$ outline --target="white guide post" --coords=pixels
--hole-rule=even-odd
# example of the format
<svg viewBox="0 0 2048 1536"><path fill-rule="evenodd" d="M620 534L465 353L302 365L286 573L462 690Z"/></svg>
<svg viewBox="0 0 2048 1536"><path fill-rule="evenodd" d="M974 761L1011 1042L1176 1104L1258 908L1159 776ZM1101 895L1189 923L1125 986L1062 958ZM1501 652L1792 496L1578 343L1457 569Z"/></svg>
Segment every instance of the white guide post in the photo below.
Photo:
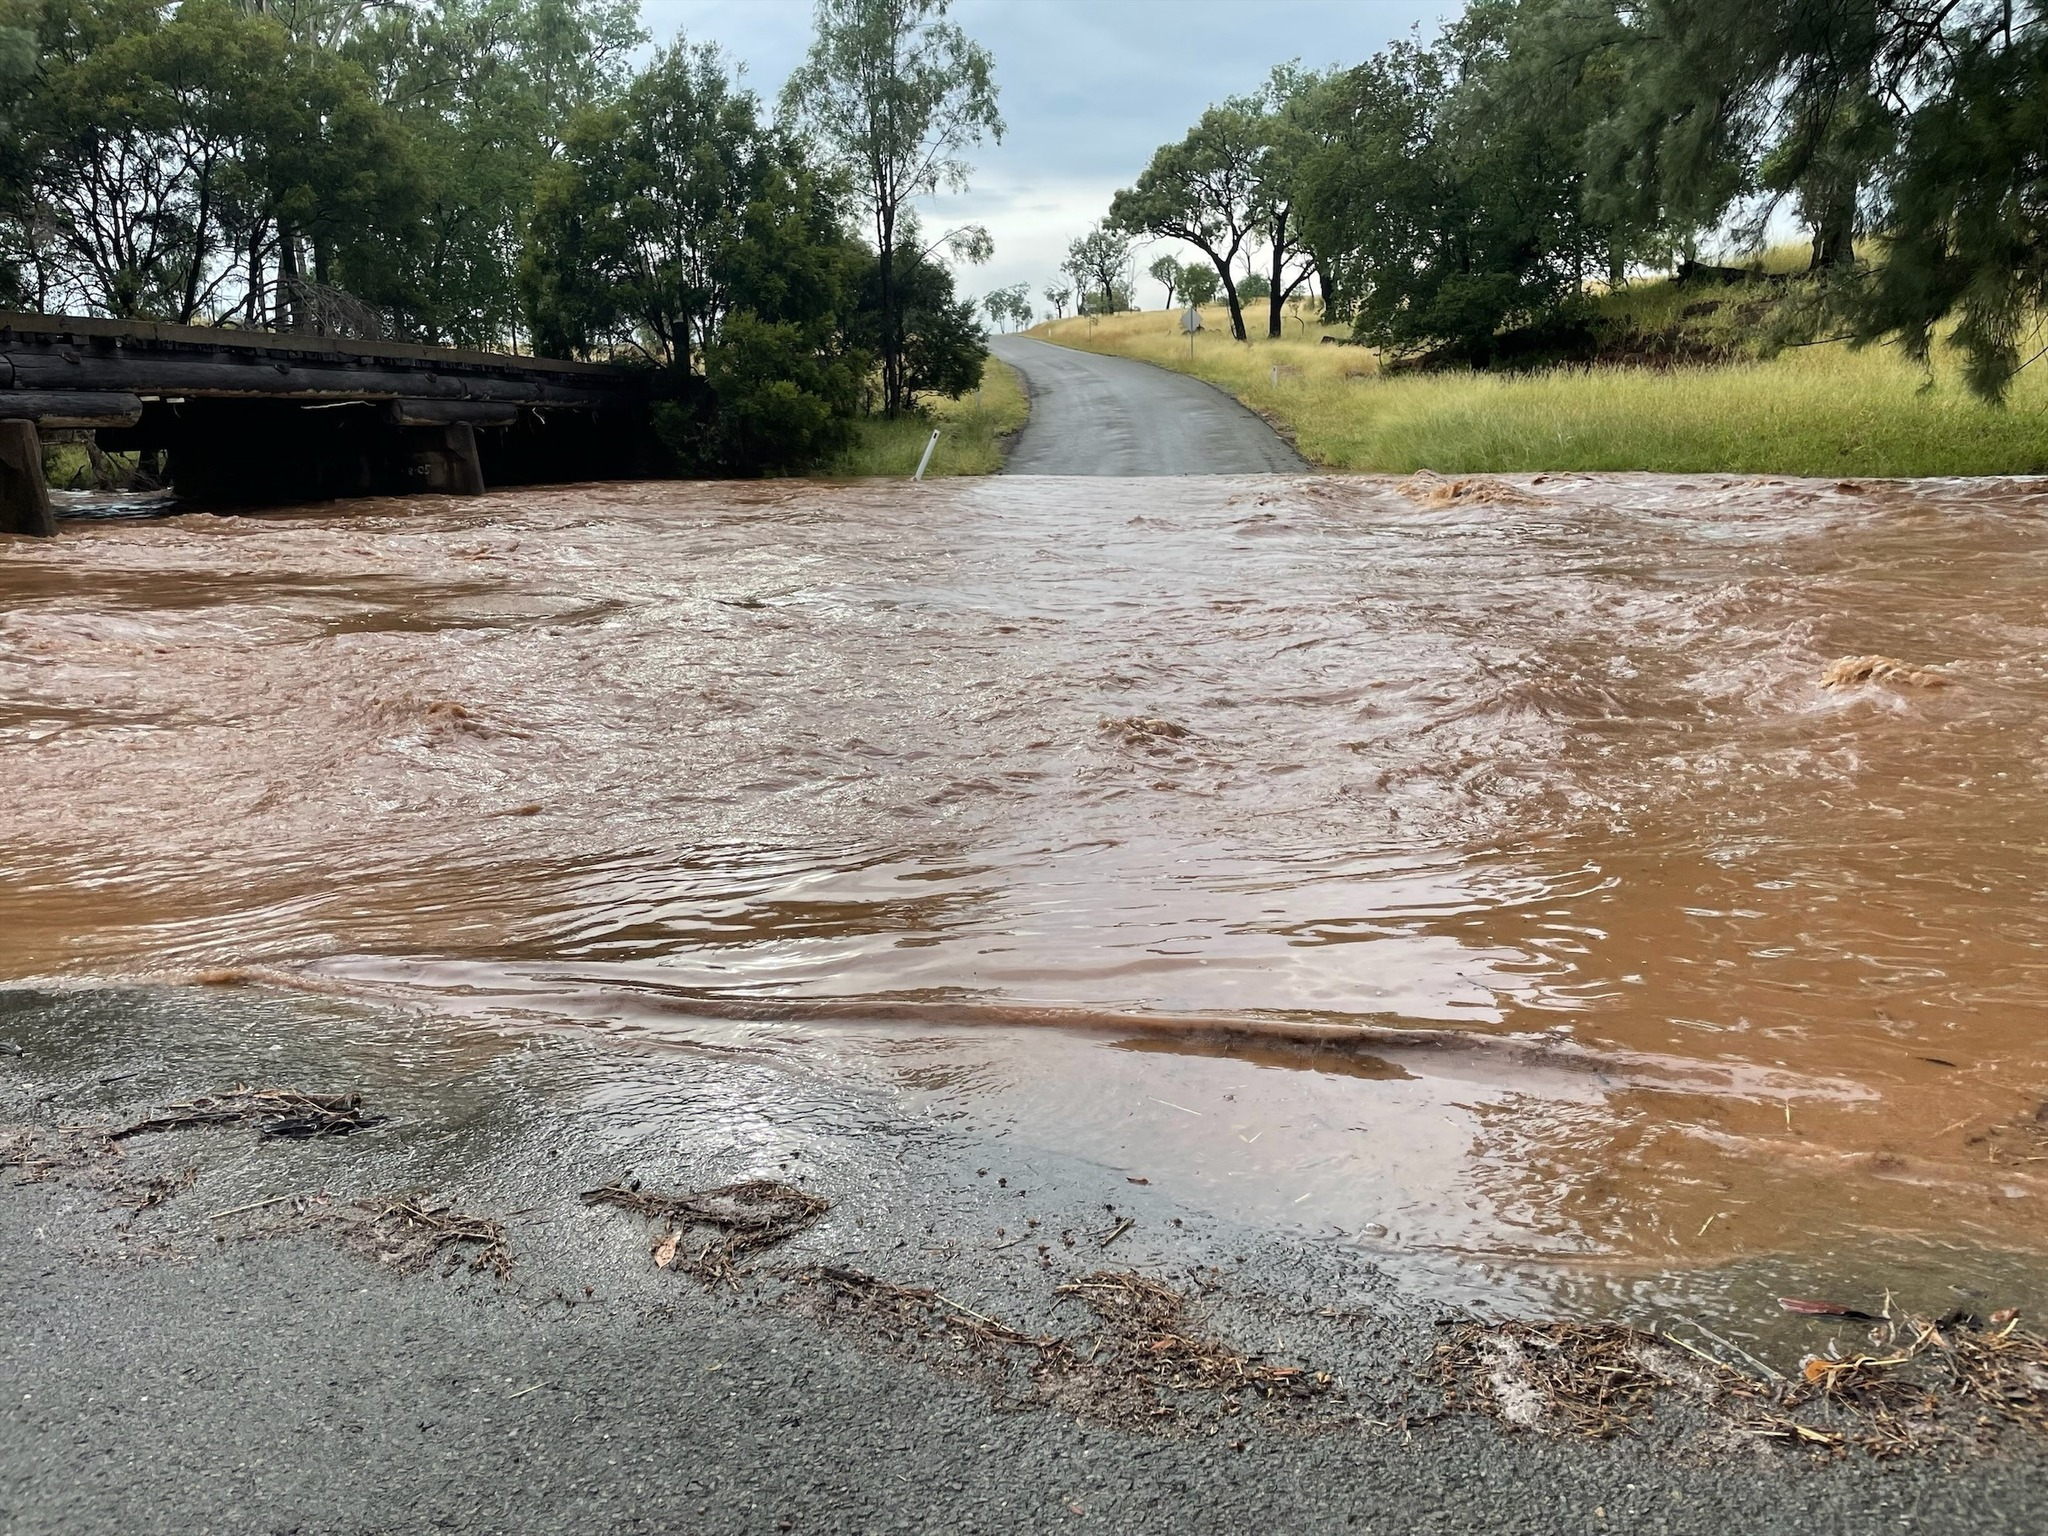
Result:
<svg viewBox="0 0 2048 1536"><path fill-rule="evenodd" d="M934 429L925 448L919 464L913 478L918 481L922 481L940 435L939 429Z"/></svg>

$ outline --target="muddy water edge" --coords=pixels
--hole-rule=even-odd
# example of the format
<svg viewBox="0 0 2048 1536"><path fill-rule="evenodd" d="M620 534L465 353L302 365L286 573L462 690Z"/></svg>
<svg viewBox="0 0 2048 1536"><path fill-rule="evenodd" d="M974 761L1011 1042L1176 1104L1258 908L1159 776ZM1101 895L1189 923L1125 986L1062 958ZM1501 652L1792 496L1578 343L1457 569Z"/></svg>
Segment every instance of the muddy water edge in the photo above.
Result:
<svg viewBox="0 0 2048 1536"><path fill-rule="evenodd" d="M1785 1347L1779 1293L2043 1306L2048 1044L2044 1037L2048 532L2037 482L1864 483L1556 476L1470 483L1315 480L589 486L271 514L73 521L59 540L0 550L0 982L39 988L256 986L280 1041L348 1026L494 1057L554 1031L630 1034L640 1068L612 1081L587 1062L545 1088L626 1120L659 1118L656 1061L732 1061L729 1093L692 1101L690 1133L783 1152L788 1116L821 1134L849 1102L1118 1169L1198 1209L1360 1251L1414 1290L1497 1307L1651 1322L1677 1312L1763 1350ZM1902 659L1899 672L1827 668L1862 655Z"/></svg>

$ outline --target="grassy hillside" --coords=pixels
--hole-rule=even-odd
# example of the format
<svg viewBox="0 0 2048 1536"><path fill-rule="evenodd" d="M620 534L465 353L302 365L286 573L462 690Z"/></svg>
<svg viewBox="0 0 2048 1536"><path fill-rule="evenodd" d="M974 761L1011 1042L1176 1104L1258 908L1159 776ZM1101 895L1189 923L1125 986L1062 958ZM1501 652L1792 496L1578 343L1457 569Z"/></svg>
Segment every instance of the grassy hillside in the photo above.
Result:
<svg viewBox="0 0 2048 1536"><path fill-rule="evenodd" d="M891 419L873 418L860 423L860 440L831 473L853 476L908 476L914 473L933 427L942 433L926 476L987 474L1001 471L1006 450L1005 439L1022 428L1028 416L1028 400L1020 378L1014 370L991 357L985 361L981 390L957 400L941 400L928 406L929 415Z"/></svg>
<svg viewBox="0 0 2048 1536"><path fill-rule="evenodd" d="M1602 334L1672 343L1680 355L1729 359L1672 366L1574 366L1522 373L1383 371L1370 348L1322 343L1349 333L1289 319L1284 340L1231 341L1226 311L1210 310L1191 350L1172 311L1043 324L1033 333L1078 348L1123 354L1198 375L1228 390L1291 435L1308 458L1334 468L1402 473L1424 468L1450 473L1585 469L1838 476L1925 476L2048 472L2048 367L2021 373L2009 407L1989 407L1966 394L1949 359L1938 358L1933 380L1887 347L1855 351L1838 342L1791 349L1766 362L1756 355L1776 302L1766 284L1723 289L1658 282L1641 283L1599 302Z"/></svg>

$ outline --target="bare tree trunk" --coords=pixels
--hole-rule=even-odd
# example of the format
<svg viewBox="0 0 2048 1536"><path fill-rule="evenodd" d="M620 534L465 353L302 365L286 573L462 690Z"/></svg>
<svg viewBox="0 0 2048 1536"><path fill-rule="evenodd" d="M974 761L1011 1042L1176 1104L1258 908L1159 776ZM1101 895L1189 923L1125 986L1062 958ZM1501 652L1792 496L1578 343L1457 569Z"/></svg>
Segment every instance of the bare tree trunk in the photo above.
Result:
<svg viewBox="0 0 2048 1536"><path fill-rule="evenodd" d="M262 248L263 221L259 220L250 230L247 255L248 275L244 309L245 323L250 329L258 328L266 311L263 297L264 287L264 266Z"/></svg>
<svg viewBox="0 0 2048 1536"><path fill-rule="evenodd" d="M297 331L300 327L300 309L294 287L299 271L298 234L288 226L280 223L279 232L278 288L276 312L279 331Z"/></svg>
<svg viewBox="0 0 2048 1536"><path fill-rule="evenodd" d="M1817 273L1831 269L1851 267L1855 261L1854 241L1855 199L1851 191L1831 197L1813 231L1810 271Z"/></svg>
<svg viewBox="0 0 2048 1536"><path fill-rule="evenodd" d="M894 221L893 209L886 209L878 216L880 293L881 299L881 340L884 381L884 411L891 419L899 414L904 406L900 331L895 281L893 229Z"/></svg>

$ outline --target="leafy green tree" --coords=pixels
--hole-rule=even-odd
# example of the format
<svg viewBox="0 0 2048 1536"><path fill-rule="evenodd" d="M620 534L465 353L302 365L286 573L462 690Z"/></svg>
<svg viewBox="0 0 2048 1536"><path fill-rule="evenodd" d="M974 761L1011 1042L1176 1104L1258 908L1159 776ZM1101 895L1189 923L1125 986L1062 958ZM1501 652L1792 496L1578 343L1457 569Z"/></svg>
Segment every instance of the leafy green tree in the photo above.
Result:
<svg viewBox="0 0 2048 1536"><path fill-rule="evenodd" d="M746 309L728 316L706 354L706 377L715 405L715 431L709 434L709 449L689 456L696 465L735 470L784 473L805 469L843 452L852 442L860 385L860 363L820 348L812 330L797 322L771 322ZM670 446L695 447L700 440L691 435L678 438L670 427Z"/></svg>
<svg viewBox="0 0 2048 1536"><path fill-rule="evenodd" d="M1304 235L1349 289L1344 296L1360 336L1397 351L1443 346L1477 364L1490 360L1502 330L1558 325L1578 306L1594 251L1585 215L1579 141L1553 112L1517 111L1499 80L1504 51L1484 26L1466 24L1430 47L1397 42L1335 82L1328 109L1337 123L1329 142L1305 158L1298 179Z"/></svg>
<svg viewBox="0 0 2048 1536"><path fill-rule="evenodd" d="M1181 142L1160 147L1134 186L1117 192L1112 200L1108 224L1128 234L1177 239L1200 250L1215 268L1230 307L1233 336L1247 339L1233 268L1238 256L1257 235L1265 212L1261 194L1261 163L1265 150L1263 128L1255 116L1235 104L1210 108Z"/></svg>
<svg viewBox="0 0 2048 1536"><path fill-rule="evenodd" d="M16 122L16 107L37 72L36 34L10 6L0 8L0 226L18 225L27 204L27 164ZM0 307L17 307L26 302L27 288L20 258L0 239Z"/></svg>
<svg viewBox="0 0 2048 1536"><path fill-rule="evenodd" d="M1072 302L1073 292L1071 286L1048 285L1042 290L1043 298L1055 307L1056 318L1064 318L1065 307Z"/></svg>
<svg viewBox="0 0 2048 1536"><path fill-rule="evenodd" d="M680 43L660 51L615 105L588 109L573 118L561 155L540 176L519 275L537 347L552 354L587 355L600 348L635 347L658 365L684 367L712 340L729 306L730 263L746 211L782 172L753 93L736 87L716 47Z"/></svg>
<svg viewBox="0 0 2048 1536"><path fill-rule="evenodd" d="M907 249L899 238L916 202L943 189L964 190L970 173L966 152L987 138L1000 141L1003 131L990 55L947 19L948 0L817 0L814 40L805 62L788 80L783 97L788 116L804 125L833 158L866 212L878 261L879 335L885 409L893 414L907 407L918 390L912 382L910 315L912 289L930 252L910 250L916 264L907 273L897 271ZM968 259L985 259L989 246L985 230L973 228L953 232L941 242Z"/></svg>
<svg viewBox="0 0 2048 1536"><path fill-rule="evenodd" d="M1898 336L1912 356L1926 362L1940 328L1953 319L1952 341L1963 351L1969 385L1984 398L2003 399L2017 370L2042 354L2021 355L2048 303L2048 22L2037 5L2021 11L1965 17L1946 34L1947 54L1925 101L1909 116L1881 187L1877 213L1884 235L1883 260L1838 299L1864 342Z"/></svg>
<svg viewBox="0 0 2048 1536"><path fill-rule="evenodd" d="M843 235L839 209L801 164L794 144L762 122L758 100L736 84L717 48L679 43L656 54L616 103L585 109L571 124L562 153L541 175L518 276L538 349L548 354L586 357L632 351L663 371L670 397L656 416L660 434L683 466L692 470L783 471L818 462L845 448L871 355L848 337L873 260Z"/></svg>
<svg viewBox="0 0 2048 1536"><path fill-rule="evenodd" d="M1179 262L1171 255L1162 255L1154 260L1147 269L1148 274L1166 289L1165 307L1171 309L1180 286L1181 267Z"/></svg>
<svg viewBox="0 0 2048 1536"><path fill-rule="evenodd" d="M246 317L261 318L264 252L294 250L293 219L369 262L405 248L411 217L409 152L356 70L332 54L301 44L272 19L223 0L186 0L174 10L148 0L46 0L37 13L36 68L13 113L18 187L9 207L5 238L13 264L32 273L35 299L44 306L192 321L231 309L239 284Z"/></svg>
<svg viewBox="0 0 2048 1536"><path fill-rule="evenodd" d="M1184 302L1195 307L1203 307L1214 303L1220 288L1220 279L1214 268L1206 263L1186 263L1180 269L1180 293Z"/></svg>
<svg viewBox="0 0 2048 1536"><path fill-rule="evenodd" d="M925 397L956 398L978 385L988 350L973 300L956 296L953 272L921 247L915 219L903 225L901 242L889 269L896 305L895 326L900 342L901 411L916 409ZM874 255L862 253L861 271L845 326L850 343L871 355L877 355L890 318L884 304L883 265Z"/></svg>
<svg viewBox="0 0 2048 1536"><path fill-rule="evenodd" d="M1324 113L1329 91L1325 77L1292 64L1276 66L1260 94L1233 102L1235 109L1260 127L1264 147L1256 162L1256 204L1259 239L1267 252L1268 272L1260 293L1240 296L1268 298L1268 335L1277 338L1282 334L1284 305L1319 269L1314 253L1304 240L1299 206L1301 165L1329 140Z"/></svg>
<svg viewBox="0 0 2048 1536"><path fill-rule="evenodd" d="M1246 275L1237 285L1240 298L1249 301L1271 298L1272 288L1269 280L1262 274L1255 272Z"/></svg>
<svg viewBox="0 0 2048 1536"><path fill-rule="evenodd" d="M1565 55L1586 58L1610 53L1627 85L1588 140L1599 195L1627 209L1638 224L1662 222L1683 233L1709 229L1732 217L1739 236L1758 240L1769 217L1787 198L1811 231L1816 272L1852 265L1857 234L1868 227L1876 188L1907 124L1972 35L2013 33L2016 7L2005 0L1614 0L1610 5L1574 8L1553 0L1549 9L1568 19Z"/></svg>
<svg viewBox="0 0 2048 1536"><path fill-rule="evenodd" d="M409 330L424 340L490 348L516 338L521 306L516 271L535 183L581 107L604 105L623 88L630 51L644 40L631 0L423 0L417 4L373 5L361 0L296 0L313 16L340 6L356 20L335 26L340 51L369 74L378 97L418 147L417 162L425 174L419 233L403 258L403 312Z"/></svg>
<svg viewBox="0 0 2048 1536"><path fill-rule="evenodd" d="M1131 243L1129 237L1105 220L1100 226L1070 243L1067 270L1075 276L1077 290L1096 295L1094 313L1113 313L1126 305L1119 301L1118 294L1128 290L1128 272L1131 262Z"/></svg>
<svg viewBox="0 0 2048 1536"><path fill-rule="evenodd" d="M982 306L992 323L1006 328L1028 326L1032 313L1028 298L1028 285L1021 283L992 291L983 297Z"/></svg>

